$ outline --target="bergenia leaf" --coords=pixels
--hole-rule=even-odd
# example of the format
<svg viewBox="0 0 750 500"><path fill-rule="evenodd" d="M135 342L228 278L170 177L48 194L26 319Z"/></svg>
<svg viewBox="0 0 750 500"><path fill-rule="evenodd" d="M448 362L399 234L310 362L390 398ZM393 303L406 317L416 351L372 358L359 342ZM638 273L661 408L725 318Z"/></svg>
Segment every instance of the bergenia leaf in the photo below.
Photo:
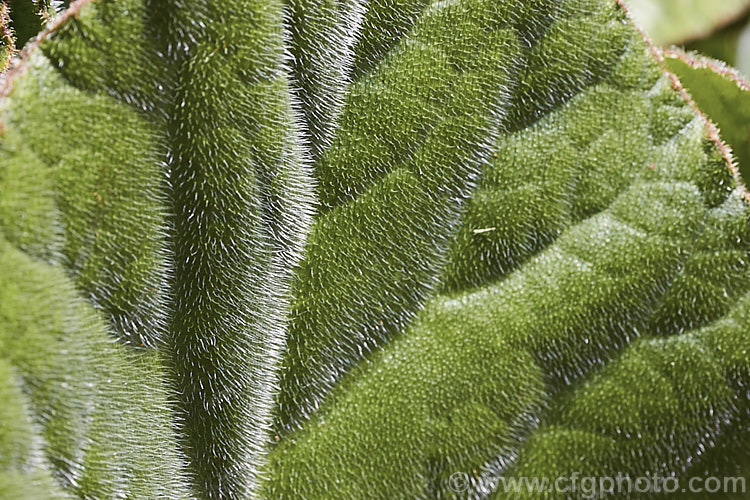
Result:
<svg viewBox="0 0 750 500"><path fill-rule="evenodd" d="M722 137L731 147L740 170L745 178L750 178L750 85L740 73L723 63L696 53L686 53L676 49L664 51L665 61L669 70L675 73L703 112L719 127Z"/></svg>
<svg viewBox="0 0 750 500"><path fill-rule="evenodd" d="M623 6L610 0L282 1L89 0L76 2L32 45L3 81L0 177L0 370L11 426L0 437L0 450L12 450L1 477L21 477L45 496L160 498L490 498L499 478L563 475L571 470L587 475L736 471L746 460L750 385L748 196L726 146L629 20ZM460 492L452 480L457 473L468 480Z"/></svg>
<svg viewBox="0 0 750 500"><path fill-rule="evenodd" d="M9 6L4 2L0 7L0 74L6 70L10 65L12 61L12 57L16 49L16 42L14 33L12 27Z"/></svg>

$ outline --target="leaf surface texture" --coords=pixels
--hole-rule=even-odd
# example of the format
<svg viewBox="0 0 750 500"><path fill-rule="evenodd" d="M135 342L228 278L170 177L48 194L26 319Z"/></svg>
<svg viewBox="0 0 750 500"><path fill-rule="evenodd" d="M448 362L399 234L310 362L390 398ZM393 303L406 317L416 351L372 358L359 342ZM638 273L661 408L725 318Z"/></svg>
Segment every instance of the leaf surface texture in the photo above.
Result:
<svg viewBox="0 0 750 500"><path fill-rule="evenodd" d="M488 497L487 481L515 475L560 475L569 468L589 474L723 470L748 458L728 438L748 428L748 200L711 130L661 67L618 3L589 0L246 1L101 0L76 4L5 80L0 149L0 343L5 354L0 367L12 427L0 429L0 445L20 454L2 467L0 486L22 470L41 491L94 497L449 498L449 476L460 471L471 478L467 497ZM729 450L729 461L703 450Z"/></svg>

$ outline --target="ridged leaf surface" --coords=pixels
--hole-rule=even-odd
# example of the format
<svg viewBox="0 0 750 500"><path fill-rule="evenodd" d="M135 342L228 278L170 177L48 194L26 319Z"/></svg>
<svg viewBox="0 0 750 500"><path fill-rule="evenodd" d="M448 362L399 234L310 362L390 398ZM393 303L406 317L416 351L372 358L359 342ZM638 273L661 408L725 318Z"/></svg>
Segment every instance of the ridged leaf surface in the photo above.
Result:
<svg viewBox="0 0 750 500"><path fill-rule="evenodd" d="M747 194L719 138L615 2L594 0L290 1L100 0L76 3L30 49L4 80L0 152L0 376L9 425L0 427L0 488L28 481L43 497L218 498L450 498L506 496L486 486L504 476L734 473L747 462L750 368L748 337L750 278ZM452 489L455 473L468 477L467 490Z"/></svg>

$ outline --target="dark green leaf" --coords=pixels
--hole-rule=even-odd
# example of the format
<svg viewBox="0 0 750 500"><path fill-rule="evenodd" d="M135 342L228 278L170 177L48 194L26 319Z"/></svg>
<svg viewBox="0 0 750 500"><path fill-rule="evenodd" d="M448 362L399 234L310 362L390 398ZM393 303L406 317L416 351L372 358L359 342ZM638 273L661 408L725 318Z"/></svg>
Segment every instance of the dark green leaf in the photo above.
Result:
<svg viewBox="0 0 750 500"><path fill-rule="evenodd" d="M22 469L43 489L49 476L76 497L446 498L456 496L448 479L457 472L472 478L465 496L487 496L486 481L530 473L549 477L574 467L584 475L700 470L733 471L747 460L747 451L725 437L748 427L750 416L742 401L750 380L746 306L750 283L747 193L735 178L715 132L687 101L617 3L606 0L281 1L102 0L76 2L6 77L0 109L0 359L14 371L6 379L13 425L0 446L22 457L4 467L9 476L36 449L44 460Z"/></svg>

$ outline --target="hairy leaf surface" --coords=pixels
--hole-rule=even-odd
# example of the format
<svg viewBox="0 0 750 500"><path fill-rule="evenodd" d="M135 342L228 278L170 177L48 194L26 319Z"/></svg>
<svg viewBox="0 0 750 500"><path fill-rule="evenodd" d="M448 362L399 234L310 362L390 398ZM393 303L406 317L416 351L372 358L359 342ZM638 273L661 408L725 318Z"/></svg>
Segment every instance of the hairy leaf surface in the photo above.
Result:
<svg viewBox="0 0 750 500"><path fill-rule="evenodd" d="M486 486L502 477L560 475L570 470L586 475L729 471L749 458L732 436L747 440L750 358L747 344L750 242L747 194L714 131L675 83L617 3L603 0L287 1L101 0L75 3L6 78L0 113L0 362L9 426L0 428L1 486L26 473L41 496L219 498L473 498L505 495ZM466 490L451 489L454 474L467 476Z"/></svg>
<svg viewBox="0 0 750 500"><path fill-rule="evenodd" d="M720 129L722 136L732 148L735 159L744 178L750 178L750 85L742 75L722 62L692 53L685 53L678 50L665 51L665 61L670 71L674 72L699 106Z"/></svg>

